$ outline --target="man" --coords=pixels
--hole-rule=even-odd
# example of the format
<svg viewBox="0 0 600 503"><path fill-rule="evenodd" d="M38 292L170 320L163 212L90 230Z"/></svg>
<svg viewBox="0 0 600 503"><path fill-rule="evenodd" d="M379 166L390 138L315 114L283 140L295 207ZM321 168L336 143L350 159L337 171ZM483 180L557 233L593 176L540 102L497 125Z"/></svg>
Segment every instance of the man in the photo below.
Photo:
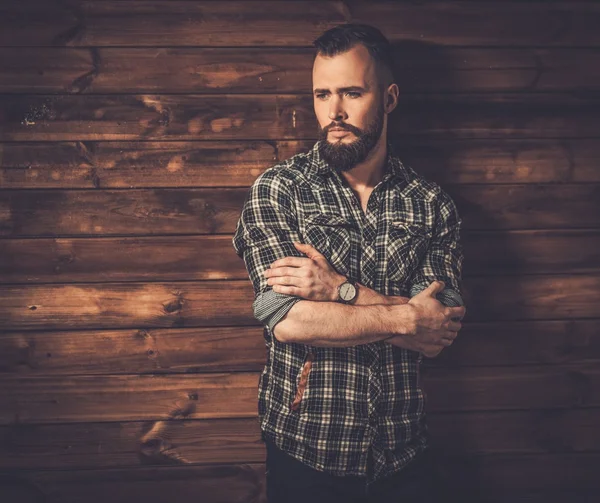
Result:
<svg viewBox="0 0 600 503"><path fill-rule="evenodd" d="M389 41L374 27L349 23L327 31L313 43L317 49L313 69L314 106L321 138L309 152L298 154L265 171L254 183L245 202L233 240L235 251L243 258L254 287L254 314L263 324L268 357L259 381L259 421L267 452L267 495L270 503L358 501L397 502L435 501L436 484L429 461L423 395L418 368L424 355L432 358L456 339L465 311L459 287L463 257L459 237L461 221L452 199L435 183L425 180L399 161L387 139L388 116L397 105L399 88L393 81Z"/></svg>

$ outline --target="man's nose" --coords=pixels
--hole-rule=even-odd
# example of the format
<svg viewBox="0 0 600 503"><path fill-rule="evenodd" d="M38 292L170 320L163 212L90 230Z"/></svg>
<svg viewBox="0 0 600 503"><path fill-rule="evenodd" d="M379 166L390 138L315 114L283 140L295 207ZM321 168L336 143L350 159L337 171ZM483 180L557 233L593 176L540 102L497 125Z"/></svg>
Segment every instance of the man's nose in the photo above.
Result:
<svg viewBox="0 0 600 503"><path fill-rule="evenodd" d="M330 120L340 121L347 118L342 106L341 105L341 100L333 98L335 99L330 100L329 116L328 116Z"/></svg>

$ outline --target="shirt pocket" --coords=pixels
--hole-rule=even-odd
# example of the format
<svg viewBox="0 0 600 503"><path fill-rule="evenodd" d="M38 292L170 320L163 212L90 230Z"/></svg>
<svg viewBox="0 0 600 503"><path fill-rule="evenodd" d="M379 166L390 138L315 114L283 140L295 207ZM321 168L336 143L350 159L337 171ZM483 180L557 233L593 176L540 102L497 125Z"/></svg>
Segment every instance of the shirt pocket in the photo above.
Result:
<svg viewBox="0 0 600 503"><path fill-rule="evenodd" d="M305 241L312 245L316 250L325 256L328 261L338 273L346 275L349 273L352 244L354 235L358 232L353 223L344 219L340 216L319 213L306 216L305 233Z"/></svg>
<svg viewBox="0 0 600 503"><path fill-rule="evenodd" d="M387 256L387 275L390 280L398 282L407 282L411 277L418 266L426 254L432 235L432 230L427 225L403 221L395 221L390 224L388 235L388 245L386 250Z"/></svg>
<svg viewBox="0 0 600 503"><path fill-rule="evenodd" d="M306 355L303 364L301 365L296 377L296 390L294 398L290 406L290 410L300 413L304 412L306 410L312 388L311 381L311 377L315 363L315 352L309 351Z"/></svg>

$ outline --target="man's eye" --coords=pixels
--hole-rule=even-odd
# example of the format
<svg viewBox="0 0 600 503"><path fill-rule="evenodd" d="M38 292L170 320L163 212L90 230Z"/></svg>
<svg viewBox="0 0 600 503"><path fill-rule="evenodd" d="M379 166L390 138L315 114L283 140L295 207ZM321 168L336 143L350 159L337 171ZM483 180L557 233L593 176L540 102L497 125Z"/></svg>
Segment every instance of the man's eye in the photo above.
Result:
<svg viewBox="0 0 600 503"><path fill-rule="evenodd" d="M349 92L346 94L353 98L357 98L360 97L360 93L356 92Z"/></svg>
<svg viewBox="0 0 600 503"><path fill-rule="evenodd" d="M328 96L325 94L319 94L315 96L319 99L322 99Z"/></svg>

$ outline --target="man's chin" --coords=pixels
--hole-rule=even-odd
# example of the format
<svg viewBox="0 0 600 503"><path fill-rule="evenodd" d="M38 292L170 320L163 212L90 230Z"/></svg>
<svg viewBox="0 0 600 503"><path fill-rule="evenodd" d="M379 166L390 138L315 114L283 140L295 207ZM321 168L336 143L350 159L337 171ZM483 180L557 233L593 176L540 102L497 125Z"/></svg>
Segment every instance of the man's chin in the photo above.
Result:
<svg viewBox="0 0 600 503"><path fill-rule="evenodd" d="M355 138L351 138L350 139L348 135L347 136L341 137L327 137L327 142L333 145L349 145L353 143L358 140Z"/></svg>

